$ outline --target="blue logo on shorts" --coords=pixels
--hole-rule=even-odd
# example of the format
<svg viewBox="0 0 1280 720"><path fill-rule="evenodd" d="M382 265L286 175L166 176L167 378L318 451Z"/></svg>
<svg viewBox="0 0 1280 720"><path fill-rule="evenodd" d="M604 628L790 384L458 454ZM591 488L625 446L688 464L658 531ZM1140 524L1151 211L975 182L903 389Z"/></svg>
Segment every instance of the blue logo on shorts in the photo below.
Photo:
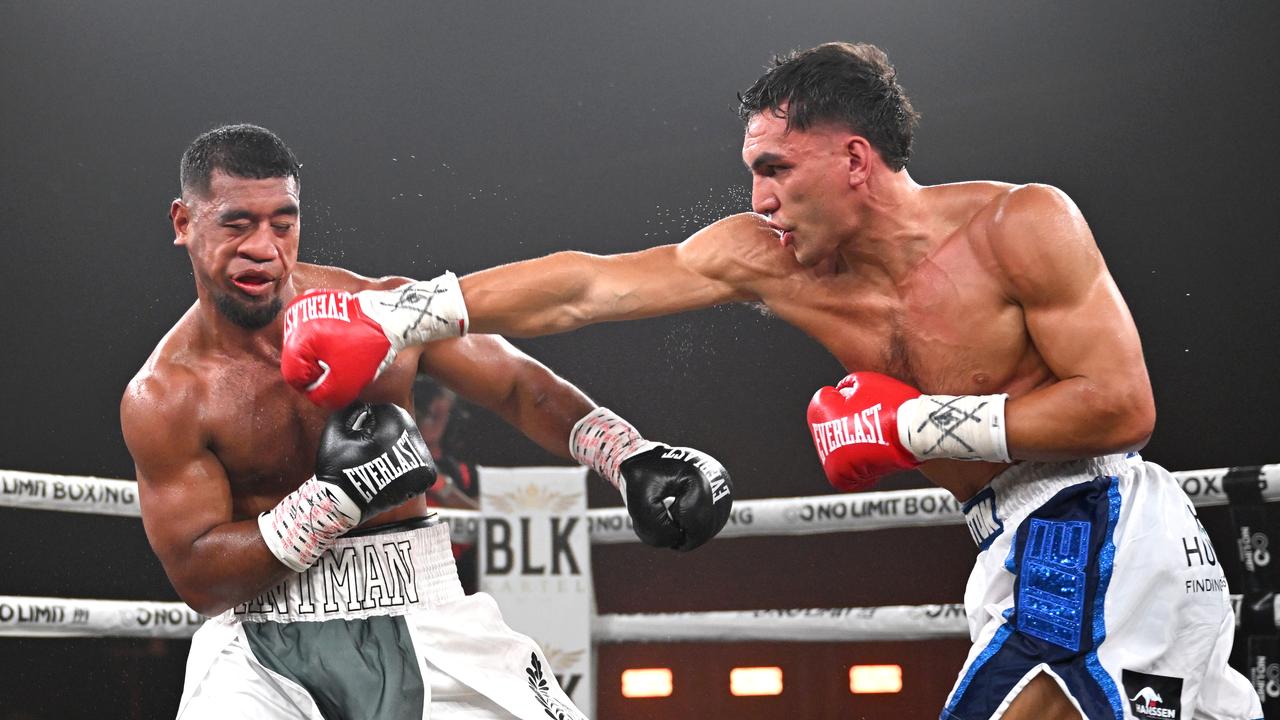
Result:
<svg viewBox="0 0 1280 720"><path fill-rule="evenodd" d="M1022 560L1017 601L1017 625L1021 632L1074 651L1079 651L1084 618L1086 574L1091 526L1088 521L1054 521L1031 518Z"/></svg>

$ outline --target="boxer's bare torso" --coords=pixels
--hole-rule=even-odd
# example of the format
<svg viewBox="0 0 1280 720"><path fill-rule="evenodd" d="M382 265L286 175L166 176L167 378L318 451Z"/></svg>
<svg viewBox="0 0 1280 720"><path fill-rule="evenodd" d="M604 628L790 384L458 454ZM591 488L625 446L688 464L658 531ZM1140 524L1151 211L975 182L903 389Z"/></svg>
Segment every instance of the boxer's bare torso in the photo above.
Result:
<svg viewBox="0 0 1280 720"><path fill-rule="evenodd" d="M991 249L985 229L1012 189L1005 184L980 182L924 189L941 212L928 224L903 229L894 257L884 265L850 264L837 258L814 270L801 267L776 237L753 232L734 235L743 261L741 284L778 315L823 344L847 370L871 370L891 375L928 393L965 394L1007 393L1014 398L1058 380L1031 341L1021 307L1011 299L1009 283ZM931 481L962 498L970 497L1004 466L999 464L936 460L921 468Z"/></svg>
<svg viewBox="0 0 1280 720"><path fill-rule="evenodd" d="M213 616L275 584L291 572L265 547L257 527L257 515L273 507L314 473L318 441L328 415L283 382L279 368L283 313L257 331L232 325L201 301L192 306L165 336L125 392L121 407L122 428L136 467L144 530L178 593L197 611ZM464 365L470 341L407 350L360 398L409 408L412 384L424 355L438 357L451 377ZM339 269L298 264L280 281L290 283L280 294L286 298L315 286L352 290L393 287L403 279L370 280ZM424 500L420 497L362 522L367 528L428 514Z"/></svg>
<svg viewBox="0 0 1280 720"><path fill-rule="evenodd" d="M191 408L187 433L197 437L227 473L233 519L254 518L294 490L315 472L316 446L330 412L312 404L280 378L280 319L260 331L249 346L223 347L203 329L193 306L165 337L131 386L151 404L174 402ZM361 400L394 404L411 409L412 386L421 349L415 347L397 356L396 363L361 395ZM316 286L351 291L397 286L400 281L380 282L332 268L299 264L293 273L293 283L299 293ZM424 500L418 498L363 523L376 525L427 514ZM155 419L163 418L165 411L157 411Z"/></svg>
<svg viewBox="0 0 1280 720"><path fill-rule="evenodd" d="M233 520L252 518L269 509L313 474L318 440L329 412L316 406L284 382L279 367L282 315L247 342L224 344L202 324L194 305L163 339L129 388L138 397L140 410L149 410L139 424L149 432L184 436L208 452L225 471ZM411 348L399 354L393 366L363 392L360 399L376 403L393 403L411 410L411 392L421 348ZM293 271L292 282L298 294L315 287L349 290L394 287L402 280L388 282L366 279L338 269L299 264ZM361 524L376 525L427 514L423 498L418 498ZM175 428L168 426L169 408L182 408L187 427Z"/></svg>
<svg viewBox="0 0 1280 720"><path fill-rule="evenodd" d="M1126 406L1149 409L1152 396L1135 327L1082 218L1068 198L1052 188L987 182L912 188L910 210L896 214L890 231L879 233L874 244L832 247L807 267L798 260L807 230L797 222L795 236L781 235L763 215L741 214L716 222L681 243L612 257L562 253L483 271L461 279L475 331L537 336L595 322L656 316L729 302L759 302L821 343L850 371L872 370L892 375L930 394L1009 394L1009 447L1015 458L1047 460L1068 459L1141 446L1150 428L1141 421L1122 427L1108 426L1113 408ZM1005 466L993 463L933 460L920 468L928 478L962 500L972 496ZM1035 393L1035 401L1011 402Z"/></svg>

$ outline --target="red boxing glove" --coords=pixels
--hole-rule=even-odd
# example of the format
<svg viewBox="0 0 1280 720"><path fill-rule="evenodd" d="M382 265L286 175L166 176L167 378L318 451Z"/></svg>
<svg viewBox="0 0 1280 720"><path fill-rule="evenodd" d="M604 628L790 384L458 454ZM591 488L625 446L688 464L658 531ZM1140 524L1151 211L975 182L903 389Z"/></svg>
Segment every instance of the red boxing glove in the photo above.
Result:
<svg viewBox="0 0 1280 720"><path fill-rule="evenodd" d="M395 360L397 353L408 347L442 339L460 337L466 333L468 316L457 277L452 273L446 272L432 280L409 282L389 290L364 290L354 294L339 290L312 290L293 300L286 309L281 371L286 381L318 405L334 409L347 406Z"/></svg>
<svg viewBox="0 0 1280 720"><path fill-rule="evenodd" d="M365 315L355 294L340 290L311 290L294 298L285 309L284 338L281 359L281 371L286 381L318 405L332 409L342 408L354 401L361 391L375 379L388 355L394 355L391 343L379 324Z"/></svg>
<svg viewBox="0 0 1280 720"><path fill-rule="evenodd" d="M893 378L874 372L849 373L836 387L825 386L816 392L808 407L807 418L821 463L831 485L846 492L866 489L884 475L917 467L921 462L901 443L898 426L898 409L904 402L922 396L919 391Z"/></svg>

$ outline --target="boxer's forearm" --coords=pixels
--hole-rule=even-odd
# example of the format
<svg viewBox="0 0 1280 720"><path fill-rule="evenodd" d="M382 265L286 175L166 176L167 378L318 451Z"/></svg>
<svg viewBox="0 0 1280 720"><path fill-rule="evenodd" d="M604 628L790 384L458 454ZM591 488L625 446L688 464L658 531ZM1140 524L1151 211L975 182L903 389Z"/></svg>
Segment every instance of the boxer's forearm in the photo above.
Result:
<svg viewBox="0 0 1280 720"><path fill-rule="evenodd" d="M610 316L608 303L597 292L593 283L601 273L602 257L578 252L560 252L547 256L488 269L462 277L460 283L470 319L470 331L520 337L531 337L567 331L606 319L617 319Z"/></svg>
<svg viewBox="0 0 1280 720"><path fill-rule="evenodd" d="M183 601L202 615L214 616L241 603L248 601L295 573L272 554L262 537L256 518L217 526L193 542L176 567L165 566L171 581Z"/></svg>
<svg viewBox="0 0 1280 720"><path fill-rule="evenodd" d="M1102 384L1084 377L1064 379L1007 402L1006 411L1008 450L1013 459L1048 461L1070 460L1106 454L1139 450L1148 442L1154 426L1155 410L1149 384L1141 382Z"/></svg>
<svg viewBox="0 0 1280 720"><path fill-rule="evenodd" d="M648 318L755 298L753 294L726 281L712 279L686 257L693 254L677 245L664 245L637 252L609 255L596 255L579 252L563 252L481 271L462 278L460 284L470 318L470 332L526 337L562 332L601 322Z"/></svg>
<svg viewBox="0 0 1280 720"><path fill-rule="evenodd" d="M494 408L499 415L543 448L563 458L570 458L569 435L575 423L594 408L595 404L580 390L540 364L530 362L522 366L509 394L501 406Z"/></svg>

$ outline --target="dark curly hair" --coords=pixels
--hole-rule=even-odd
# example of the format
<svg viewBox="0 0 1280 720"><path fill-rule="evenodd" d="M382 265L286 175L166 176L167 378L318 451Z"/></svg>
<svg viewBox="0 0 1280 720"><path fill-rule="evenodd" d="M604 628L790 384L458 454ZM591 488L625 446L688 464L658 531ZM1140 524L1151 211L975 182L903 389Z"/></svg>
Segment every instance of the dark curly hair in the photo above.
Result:
<svg viewBox="0 0 1280 720"><path fill-rule="evenodd" d="M834 123L848 128L864 136L893 170L903 170L910 159L913 131L920 118L897 79L896 72L884 51L874 45L835 42L775 57L765 73L749 88L738 95L738 114L744 123L757 114L768 111L787 119L787 129L803 130L819 124Z"/></svg>

